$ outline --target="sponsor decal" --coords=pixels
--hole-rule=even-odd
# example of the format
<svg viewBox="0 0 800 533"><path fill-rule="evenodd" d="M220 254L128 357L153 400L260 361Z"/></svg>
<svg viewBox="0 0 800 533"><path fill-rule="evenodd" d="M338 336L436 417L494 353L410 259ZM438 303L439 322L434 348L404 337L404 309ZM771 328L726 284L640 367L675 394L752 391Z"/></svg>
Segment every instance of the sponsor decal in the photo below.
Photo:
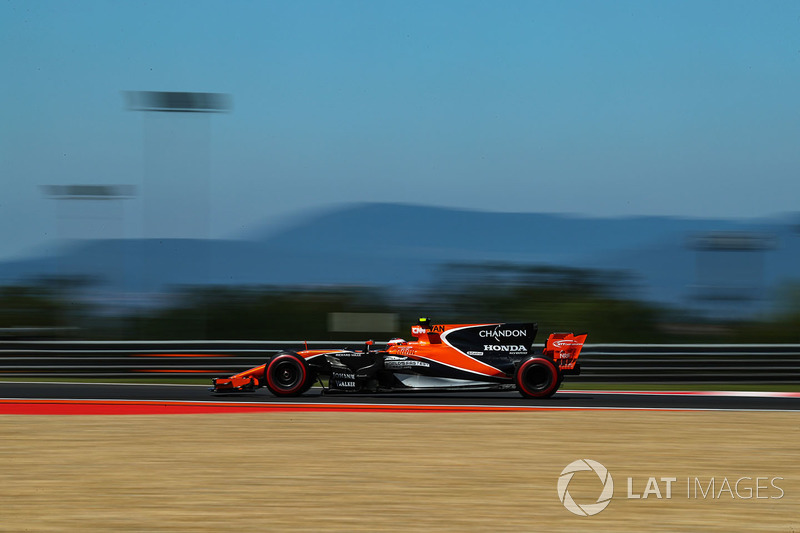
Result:
<svg viewBox="0 0 800 533"><path fill-rule="evenodd" d="M503 330L483 330L479 331L479 336L483 338L495 338L518 337L527 337L527 330L517 329L505 329Z"/></svg>
<svg viewBox="0 0 800 533"><path fill-rule="evenodd" d="M431 326L430 331L434 333L441 333L445 331L445 327L442 325L433 325L435 326Z"/></svg>
<svg viewBox="0 0 800 533"><path fill-rule="evenodd" d="M391 369L405 368L416 367L430 367L429 363L423 361L413 360L406 360L388 359L384 361L384 367Z"/></svg>
<svg viewBox="0 0 800 533"><path fill-rule="evenodd" d="M484 351L507 352L514 354L527 354L527 348L523 345L490 345L486 344L488 345L484 345Z"/></svg>
<svg viewBox="0 0 800 533"><path fill-rule="evenodd" d="M484 355L484 352L472 351L467 351L466 354L472 356L480 356Z"/></svg>
<svg viewBox="0 0 800 533"><path fill-rule="evenodd" d="M331 386L334 388L345 388L356 389L355 374L348 372L340 372L331 372Z"/></svg>
<svg viewBox="0 0 800 533"><path fill-rule="evenodd" d="M577 346L581 345L581 343L573 340L555 340L557 341L553 341L553 346L559 348L568 348L572 346Z"/></svg>
<svg viewBox="0 0 800 533"><path fill-rule="evenodd" d="M416 336L420 335L425 334L426 330L423 327L419 326L412 326L412 335Z"/></svg>

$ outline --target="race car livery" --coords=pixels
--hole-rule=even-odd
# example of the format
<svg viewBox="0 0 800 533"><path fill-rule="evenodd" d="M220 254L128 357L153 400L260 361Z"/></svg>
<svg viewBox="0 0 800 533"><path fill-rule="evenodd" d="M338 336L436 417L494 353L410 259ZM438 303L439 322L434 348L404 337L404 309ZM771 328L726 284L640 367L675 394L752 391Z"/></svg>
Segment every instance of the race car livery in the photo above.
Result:
<svg viewBox="0 0 800 533"><path fill-rule="evenodd" d="M373 341L366 341L363 350L335 349L320 349L296 351L284 350L271 357L263 364L227 378L214 378L212 391L219 393L252 391L265 385L276 396L290 396L302 394L318 382L325 393L342 392L370 392L416 390L492 390L515 389L527 398L548 398L557 391L565 375L581 373L578 358L587 334L559 333L550 334L542 351L536 354L533 345L537 330L536 323L502 323L433 325L429 319L421 319L410 331L417 341L391 339L383 349L374 349Z"/></svg>

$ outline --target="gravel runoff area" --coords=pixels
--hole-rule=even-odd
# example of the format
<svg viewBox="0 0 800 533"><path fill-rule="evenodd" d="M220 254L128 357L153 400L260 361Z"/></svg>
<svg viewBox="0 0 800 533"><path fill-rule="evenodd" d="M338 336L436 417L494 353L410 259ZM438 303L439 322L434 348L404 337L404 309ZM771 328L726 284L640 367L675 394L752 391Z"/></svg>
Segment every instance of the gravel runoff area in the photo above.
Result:
<svg viewBox="0 0 800 533"><path fill-rule="evenodd" d="M800 412L768 412L537 411L522 413L280 413L148 416L0 416L0 531L194 531L225 530L280 531L482 531L759 531L800 532ZM614 480L613 500L595 516L576 516L560 502L556 484L564 468L577 459L593 459L606 467ZM602 491L602 482L592 471L577 472L566 488L574 501L582 505L595 503Z"/></svg>

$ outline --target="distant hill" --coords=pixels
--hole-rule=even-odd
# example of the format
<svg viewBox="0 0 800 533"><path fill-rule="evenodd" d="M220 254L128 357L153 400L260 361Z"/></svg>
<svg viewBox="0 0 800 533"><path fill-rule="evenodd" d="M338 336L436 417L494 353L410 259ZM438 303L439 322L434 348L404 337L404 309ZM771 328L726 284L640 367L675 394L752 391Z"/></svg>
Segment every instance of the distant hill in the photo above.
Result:
<svg viewBox="0 0 800 533"><path fill-rule="evenodd" d="M308 217L277 233L267 227L251 237L276 249L290 251L314 249L326 252L339 252L345 249L362 249L383 254L403 255L410 252L440 260L505 260L517 258L525 261L558 264L614 251L634 249L691 232L718 230L743 230L750 226L732 221L659 217L591 218L539 213L500 213L393 204L358 204Z"/></svg>
<svg viewBox="0 0 800 533"><path fill-rule="evenodd" d="M284 226L266 226L240 240L121 240L76 242L54 256L0 263L0 284L43 276L86 275L102 281L111 291L164 291L173 286L207 284L244 285L316 285L339 284L388 286L397 288L414 287L430 281L437 266L446 263L508 262L622 270L630 272L640 287L639 297L674 303L685 301L694 285L708 277L706 260L686 245L693 236L709 232L752 232L772 236L775 248L748 256L761 258L762 265L741 267L757 275L754 283L766 291L787 280L800 278L800 237L787 219L738 221L660 217L595 218L537 213L496 213L394 204L357 204L302 215ZM723 277L739 268L737 254L722 257Z"/></svg>

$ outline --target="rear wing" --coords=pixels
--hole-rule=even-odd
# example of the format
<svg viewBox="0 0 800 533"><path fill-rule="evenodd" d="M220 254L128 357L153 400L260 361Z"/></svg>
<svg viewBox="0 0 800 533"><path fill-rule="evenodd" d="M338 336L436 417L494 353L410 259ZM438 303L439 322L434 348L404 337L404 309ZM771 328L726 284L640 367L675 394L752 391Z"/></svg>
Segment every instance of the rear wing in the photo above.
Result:
<svg viewBox="0 0 800 533"><path fill-rule="evenodd" d="M588 334L575 335L571 333L552 333L548 338L544 350L544 354L551 357L561 370L571 370L575 368L579 356Z"/></svg>

